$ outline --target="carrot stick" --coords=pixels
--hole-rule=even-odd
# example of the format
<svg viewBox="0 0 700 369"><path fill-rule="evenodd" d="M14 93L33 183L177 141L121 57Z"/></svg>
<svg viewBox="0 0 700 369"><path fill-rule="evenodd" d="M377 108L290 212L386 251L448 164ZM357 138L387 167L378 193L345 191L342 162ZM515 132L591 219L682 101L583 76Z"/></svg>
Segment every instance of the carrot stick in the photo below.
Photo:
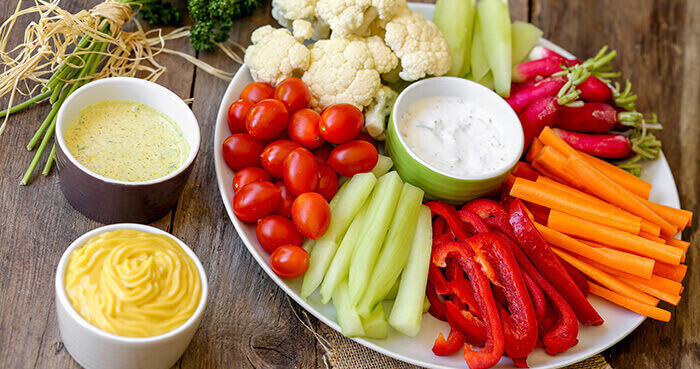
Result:
<svg viewBox="0 0 700 369"><path fill-rule="evenodd" d="M570 264L587 276L591 279L612 290L627 297L649 305L654 305L658 304L659 300L622 282L617 278L605 272L586 263L562 250L555 247L550 248L562 259Z"/></svg>
<svg viewBox="0 0 700 369"><path fill-rule="evenodd" d="M579 152L588 164L592 166L616 183L631 192L648 200L652 185L647 182L626 171L619 168L605 161L584 153ZM560 138L551 128L547 127L540 133L539 140L545 145L551 146L564 155L568 156L577 151Z"/></svg>
<svg viewBox="0 0 700 369"><path fill-rule="evenodd" d="M679 209L656 203L643 199L641 199L643 203L662 218L675 226L680 230L682 230L687 227L691 225L693 213L687 210Z"/></svg>
<svg viewBox="0 0 700 369"><path fill-rule="evenodd" d="M579 179L579 180L589 192L608 202L632 213L660 226L661 228L661 234L673 236L677 233L677 229L660 217L646 206L633 195L587 163L579 154L573 153L566 162L566 170Z"/></svg>
<svg viewBox="0 0 700 369"><path fill-rule="evenodd" d="M532 163L533 167L548 176L553 177L558 180L578 189L584 188L577 178L565 170L566 159L568 158L550 146L545 146L540 152L539 154Z"/></svg>
<svg viewBox="0 0 700 369"><path fill-rule="evenodd" d="M580 238L602 244L609 247L622 250L677 266L681 261L685 252L677 248L664 244L657 243L607 226L598 224L570 215L554 210L552 210L548 219L547 227L576 238Z"/></svg>
<svg viewBox="0 0 700 369"><path fill-rule="evenodd" d="M603 287L589 281L590 293L594 294L611 302L622 307L647 317L666 322L670 322L671 314L669 311L653 306L637 302Z"/></svg>
<svg viewBox="0 0 700 369"><path fill-rule="evenodd" d="M557 210L586 219L594 220L598 223L606 224L614 228L635 234L639 233L641 226L641 218L633 215L619 212L616 207L607 204L594 202L573 196L562 190L521 178L517 178L511 188L510 193L511 196L549 208Z"/></svg>
<svg viewBox="0 0 700 369"><path fill-rule="evenodd" d="M528 162L532 162L536 156L537 156L544 146L542 142L536 137L535 137L532 142L530 148L527 153L526 155L526 159Z"/></svg>
<svg viewBox="0 0 700 369"><path fill-rule="evenodd" d="M630 286L650 295L661 300L669 303L675 306L677 306L681 299L681 295L676 295L670 294L647 285L630 280L626 278L620 277L619 279Z"/></svg>
<svg viewBox="0 0 700 369"><path fill-rule="evenodd" d="M687 252L688 249L690 245L690 242L685 241L674 238L664 238L666 244L676 247L677 247Z"/></svg>
<svg viewBox="0 0 700 369"><path fill-rule="evenodd" d="M640 231L638 235L639 236L646 239L656 242L661 243L666 243L666 240L662 238L658 237L644 231Z"/></svg>
<svg viewBox="0 0 700 369"><path fill-rule="evenodd" d="M528 162L518 161L514 167L512 174L516 177L525 178L534 181L540 175Z"/></svg>
<svg viewBox="0 0 700 369"><path fill-rule="evenodd" d="M540 224L535 223L536 228L547 243L561 248L589 259L596 260L605 265L618 270L647 279L652 277L655 261L651 259L609 248L603 246L599 247L592 247L564 234L546 227Z"/></svg>
<svg viewBox="0 0 700 369"><path fill-rule="evenodd" d="M684 278L687 272L687 265L682 264L675 266L664 263L656 262L654 268L654 275L672 280L677 282L681 282Z"/></svg>
<svg viewBox="0 0 700 369"><path fill-rule="evenodd" d="M651 235L655 236L659 236L660 234L660 226L649 221L645 219L642 219L641 227L641 231L643 231Z"/></svg>

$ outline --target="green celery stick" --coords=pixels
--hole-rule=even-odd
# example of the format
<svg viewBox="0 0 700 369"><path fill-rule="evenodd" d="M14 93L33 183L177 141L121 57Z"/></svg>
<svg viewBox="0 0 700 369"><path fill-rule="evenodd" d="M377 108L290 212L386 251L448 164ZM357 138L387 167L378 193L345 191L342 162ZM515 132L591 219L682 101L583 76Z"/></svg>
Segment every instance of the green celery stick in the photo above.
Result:
<svg viewBox="0 0 700 369"><path fill-rule="evenodd" d="M303 278L301 296L305 298L312 294L320 284L346 231L370 194L377 181L376 177L371 173L362 173L354 176L342 187L331 201L331 221L328 229L325 234L316 241L310 254L309 267Z"/></svg>
<svg viewBox="0 0 700 369"><path fill-rule="evenodd" d="M335 292L332 299L335 308L338 321L343 335L347 337L357 337L364 336L365 333L361 319L357 313L353 304L351 304L348 293L348 285L347 280L342 282Z"/></svg>
<svg viewBox="0 0 700 369"><path fill-rule="evenodd" d="M366 319L361 317L362 324L364 331L364 337L368 338L377 339L386 339L388 335L388 325L386 317L385 311L382 304L380 302Z"/></svg>
<svg viewBox="0 0 700 369"><path fill-rule="evenodd" d="M412 245L412 240L415 234L416 225L424 194L423 190L408 183L404 183L391 225L378 258L374 267L363 295L358 304L357 309L361 317L368 318L374 309L386 296L400 275L406 263Z"/></svg>
<svg viewBox="0 0 700 369"><path fill-rule="evenodd" d="M452 76L460 76L464 75L464 64L469 65L472 30L475 6L471 0L438 0L436 3L435 13L433 21L442 32L444 37L450 48L450 53L452 61L452 65L447 75Z"/></svg>
<svg viewBox="0 0 700 369"><path fill-rule="evenodd" d="M395 282L385 297L385 299L389 300L393 300L396 298L398 291L400 283L400 278L401 277L397 278Z"/></svg>
<svg viewBox="0 0 700 369"><path fill-rule="evenodd" d="M429 300L426 295L425 297L424 295L424 299L422 307L422 314L424 314L428 312L430 308L431 305Z"/></svg>
<svg viewBox="0 0 700 369"><path fill-rule="evenodd" d="M389 172L393 165L394 164L392 160L389 156L379 155L377 163L372 171L373 174L378 178Z"/></svg>
<svg viewBox="0 0 700 369"><path fill-rule="evenodd" d="M489 66L482 45L482 35L483 31L479 21L478 15L479 11L477 10L474 22L474 34L472 39L471 52L471 72L472 80L477 81L481 80L489 71Z"/></svg>
<svg viewBox="0 0 700 369"><path fill-rule="evenodd" d="M432 236L431 213L429 207L421 206L415 233L406 265L402 274L399 290L389 318L389 323L394 329L403 334L410 337L416 336L419 332L423 313L428 310L425 307L427 278L432 248Z"/></svg>
<svg viewBox="0 0 700 369"><path fill-rule="evenodd" d="M535 46L543 34L543 31L530 23L519 21L514 21L511 27L512 49L512 66L515 66L524 61Z"/></svg>
<svg viewBox="0 0 700 369"><path fill-rule="evenodd" d="M507 3L502 0L480 0L477 5L478 23L481 30L479 31L484 53L489 67L492 71L494 77L495 91L504 98L510 96L510 90L512 70L512 51L511 28L509 9Z"/></svg>
<svg viewBox="0 0 700 369"><path fill-rule="evenodd" d="M353 305L357 305L367 285L381 247L393 218L403 182L396 171L392 171L383 176L377 182L375 192L368 206L364 229L351 258L348 280L348 284L351 301Z"/></svg>

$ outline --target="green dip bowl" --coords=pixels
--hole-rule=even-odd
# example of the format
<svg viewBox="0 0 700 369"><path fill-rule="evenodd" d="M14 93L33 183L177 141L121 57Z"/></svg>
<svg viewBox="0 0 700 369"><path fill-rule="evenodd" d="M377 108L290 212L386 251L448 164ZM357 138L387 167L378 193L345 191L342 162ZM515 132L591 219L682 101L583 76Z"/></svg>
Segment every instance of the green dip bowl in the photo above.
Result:
<svg viewBox="0 0 700 369"><path fill-rule="evenodd" d="M436 199L455 204L461 204L472 199L489 195L497 191L510 173L520 157L524 146L524 137L521 124L516 114L503 98L486 87L466 79L451 77L435 77L413 83L400 94L391 112L386 135L386 150L391 157L399 174L403 180L421 188L425 191L427 199ZM401 117L407 108L419 100L435 96L455 96L476 102L481 107L492 114L495 122L504 126L505 145L508 150L507 160L502 167L494 171L476 175L448 173L432 166L416 155L407 145L396 123ZM465 142L465 146L471 143Z"/></svg>

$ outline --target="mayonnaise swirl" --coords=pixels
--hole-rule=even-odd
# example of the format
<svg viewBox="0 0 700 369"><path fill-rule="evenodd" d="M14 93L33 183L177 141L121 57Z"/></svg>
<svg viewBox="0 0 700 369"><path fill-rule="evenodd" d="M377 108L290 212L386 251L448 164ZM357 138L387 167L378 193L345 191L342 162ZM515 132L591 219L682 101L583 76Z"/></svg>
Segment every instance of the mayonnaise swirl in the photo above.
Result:
<svg viewBox="0 0 700 369"><path fill-rule="evenodd" d="M151 337L171 331L180 326L192 316L198 305L201 294L200 276L193 260L174 239L164 235L127 229L105 232L93 237L71 254L65 274L65 287L67 295L76 311L90 323L107 332L122 336L135 337Z"/></svg>

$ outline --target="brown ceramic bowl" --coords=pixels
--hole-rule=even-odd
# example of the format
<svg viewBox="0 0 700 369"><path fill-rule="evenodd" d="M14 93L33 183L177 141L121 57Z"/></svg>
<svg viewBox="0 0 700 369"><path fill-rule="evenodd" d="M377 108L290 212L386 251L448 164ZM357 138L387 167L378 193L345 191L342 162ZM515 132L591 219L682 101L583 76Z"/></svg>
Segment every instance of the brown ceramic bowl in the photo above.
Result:
<svg viewBox="0 0 700 369"><path fill-rule="evenodd" d="M68 201L73 207L89 218L105 224L126 222L149 223L161 218L173 207L180 196L190 174L200 146L200 132L199 125L194 115L185 102L170 90L152 82L130 77L114 77L91 82L78 89L66 99L57 114L56 131L57 148L56 153L61 190ZM64 139L64 132L77 116L80 110L93 103L112 99L136 101L150 106L170 116L180 127L190 146L190 152L185 162L175 171L163 177L147 181L133 182L111 179L98 174L86 168L70 153Z"/></svg>

